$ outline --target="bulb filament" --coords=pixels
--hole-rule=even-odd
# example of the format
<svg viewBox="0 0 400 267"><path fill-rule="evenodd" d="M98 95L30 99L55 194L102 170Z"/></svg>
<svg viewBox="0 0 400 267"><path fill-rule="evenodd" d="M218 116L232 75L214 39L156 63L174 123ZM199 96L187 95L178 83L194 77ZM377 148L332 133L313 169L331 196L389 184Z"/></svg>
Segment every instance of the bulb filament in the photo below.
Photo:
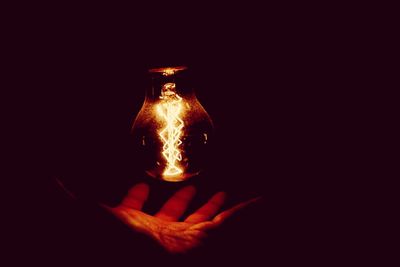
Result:
<svg viewBox="0 0 400 267"><path fill-rule="evenodd" d="M171 83L164 85L161 100L157 107L157 112L163 119L165 123L165 127L158 133L163 143L162 154L167 163L163 173L164 176L175 176L183 173L183 169L179 167L179 163L182 159L181 151L179 147L182 143L181 137L183 132L184 123L180 116L181 116L182 106L182 98L174 92L175 84Z"/></svg>

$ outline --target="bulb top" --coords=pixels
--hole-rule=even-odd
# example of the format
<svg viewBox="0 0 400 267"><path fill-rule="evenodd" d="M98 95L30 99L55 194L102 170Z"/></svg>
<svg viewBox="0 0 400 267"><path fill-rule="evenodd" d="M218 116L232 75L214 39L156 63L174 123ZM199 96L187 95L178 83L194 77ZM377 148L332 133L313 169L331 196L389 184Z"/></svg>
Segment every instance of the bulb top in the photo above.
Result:
<svg viewBox="0 0 400 267"><path fill-rule="evenodd" d="M168 76L173 75L178 72L184 70L188 68L185 66L178 66L176 67L170 67L158 68L150 69L149 72L152 73L162 73L163 76Z"/></svg>

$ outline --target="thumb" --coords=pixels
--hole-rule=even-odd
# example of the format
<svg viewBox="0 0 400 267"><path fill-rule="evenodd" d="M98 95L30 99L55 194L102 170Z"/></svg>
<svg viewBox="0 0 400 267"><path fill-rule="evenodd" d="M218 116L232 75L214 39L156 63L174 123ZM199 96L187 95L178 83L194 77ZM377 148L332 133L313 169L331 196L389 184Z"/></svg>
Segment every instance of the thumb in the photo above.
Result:
<svg viewBox="0 0 400 267"><path fill-rule="evenodd" d="M216 225L220 225L221 224L226 220L236 213L240 210L241 210L260 201L262 198L263 197L259 196L238 204L231 208L218 214L213 220L213 221Z"/></svg>

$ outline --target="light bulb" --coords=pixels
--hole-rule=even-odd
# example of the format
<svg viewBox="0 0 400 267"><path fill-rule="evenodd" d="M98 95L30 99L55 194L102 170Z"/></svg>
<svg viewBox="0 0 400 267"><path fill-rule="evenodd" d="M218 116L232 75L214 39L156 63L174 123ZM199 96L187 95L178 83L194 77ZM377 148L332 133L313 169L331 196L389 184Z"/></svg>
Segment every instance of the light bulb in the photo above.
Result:
<svg viewBox="0 0 400 267"><path fill-rule="evenodd" d="M200 173L204 166L207 159L213 127L212 121L187 81L186 66L153 69L149 70L152 80L152 86L147 88L144 103L135 120L132 127L132 132L138 155L146 173L152 177L166 181L175 182L183 181Z"/></svg>

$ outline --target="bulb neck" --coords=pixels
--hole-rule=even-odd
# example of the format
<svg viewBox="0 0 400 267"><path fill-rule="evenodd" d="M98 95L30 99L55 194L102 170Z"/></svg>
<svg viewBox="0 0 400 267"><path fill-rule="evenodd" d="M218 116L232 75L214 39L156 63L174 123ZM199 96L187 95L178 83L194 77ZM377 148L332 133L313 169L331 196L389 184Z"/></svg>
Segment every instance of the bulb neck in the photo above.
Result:
<svg viewBox="0 0 400 267"><path fill-rule="evenodd" d="M164 97L166 93L173 92L181 96L185 96L195 94L189 82L188 72L186 67L169 67L167 68L163 68L153 69L149 70L149 74L151 79L151 86L147 88L146 93L146 99L155 101Z"/></svg>

